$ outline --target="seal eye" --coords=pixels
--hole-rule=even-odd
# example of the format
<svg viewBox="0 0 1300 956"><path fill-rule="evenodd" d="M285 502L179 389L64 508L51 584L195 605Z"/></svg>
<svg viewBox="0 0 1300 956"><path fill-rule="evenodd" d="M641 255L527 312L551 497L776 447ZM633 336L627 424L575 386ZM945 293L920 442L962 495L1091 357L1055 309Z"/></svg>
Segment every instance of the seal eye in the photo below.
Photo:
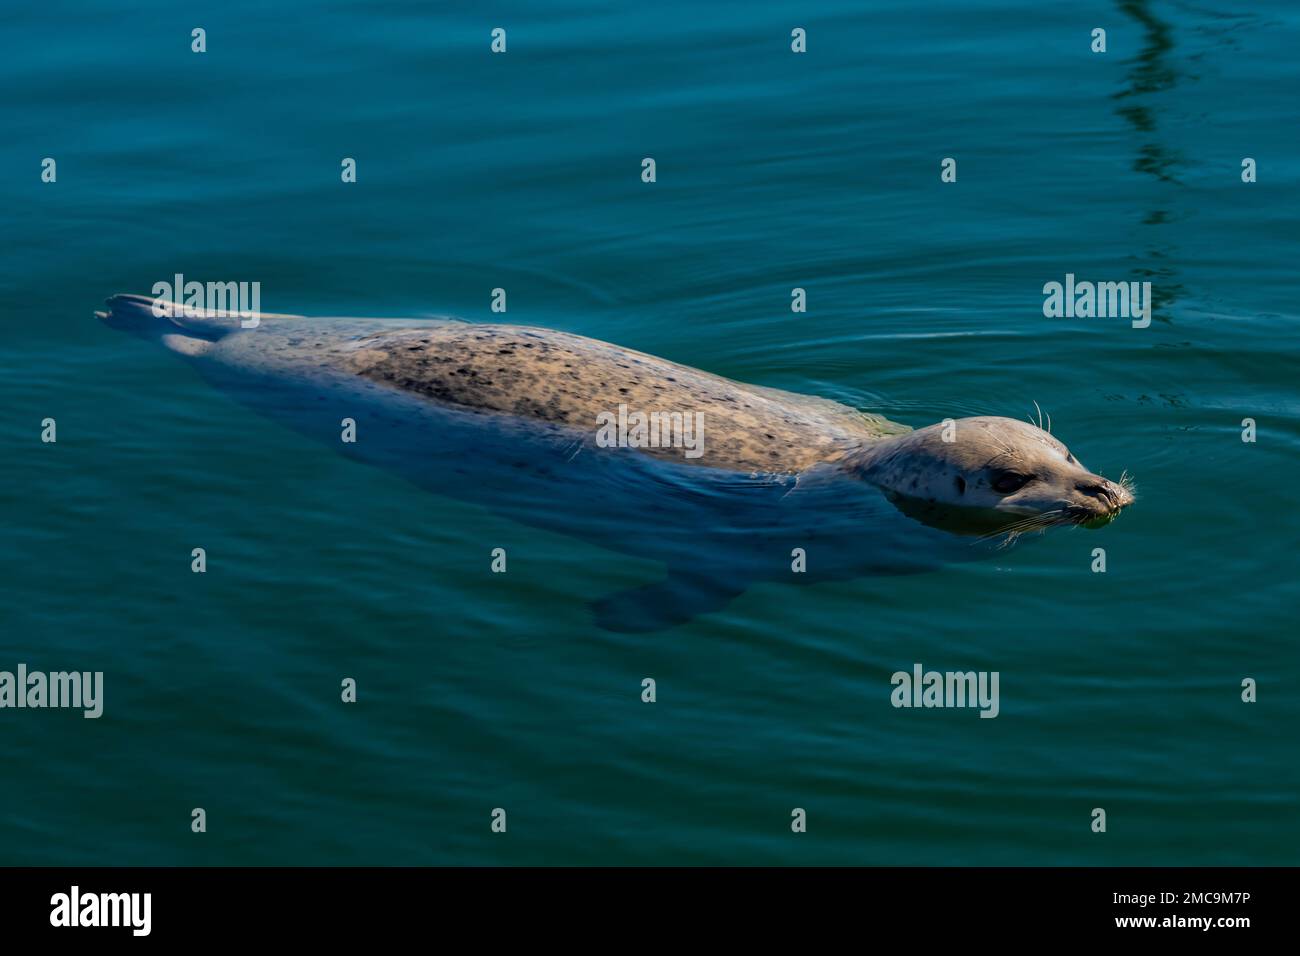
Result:
<svg viewBox="0 0 1300 956"><path fill-rule="evenodd" d="M955 477L955 485L959 495L964 495L966 491L966 480L961 476L959 475Z"/></svg>
<svg viewBox="0 0 1300 956"><path fill-rule="evenodd" d="M1074 456L1069 452L1067 452L1066 459L1067 463L1074 465L1077 465L1078 463Z"/></svg>
<svg viewBox="0 0 1300 956"><path fill-rule="evenodd" d="M993 489L1000 494L1006 495L1017 491L1023 487L1031 480L1033 476L1019 474L1014 472L1001 472L992 483Z"/></svg>

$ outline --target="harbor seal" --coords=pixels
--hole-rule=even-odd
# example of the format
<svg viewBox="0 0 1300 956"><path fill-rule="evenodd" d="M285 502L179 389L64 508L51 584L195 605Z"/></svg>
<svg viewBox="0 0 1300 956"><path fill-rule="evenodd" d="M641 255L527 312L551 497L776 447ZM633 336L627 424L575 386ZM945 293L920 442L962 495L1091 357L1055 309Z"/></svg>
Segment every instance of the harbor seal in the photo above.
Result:
<svg viewBox="0 0 1300 956"><path fill-rule="evenodd" d="M242 328L238 318L185 310L147 296L115 295L97 315L106 325L163 344L228 394L297 430L439 493L475 501L519 519L668 563L670 594L648 593L644 604L668 599L695 611L723 604L753 580L788 572L788 543L820 542L824 577L903 573L970 558L949 539L998 537L1003 544L1028 531L1059 525L1095 525L1112 519L1133 501L1130 485L1091 472L1048 430L1027 422L989 416L956 419L915 430L831 400L733 381L686 365L571 333L519 325L472 323L453 319L399 320L262 315L257 328ZM687 422L699 422L694 454L677 441L646 441L658 413L659 437L683 438ZM354 421L359 440L340 445L339 423ZM696 558L689 569L682 566L683 552Z"/></svg>

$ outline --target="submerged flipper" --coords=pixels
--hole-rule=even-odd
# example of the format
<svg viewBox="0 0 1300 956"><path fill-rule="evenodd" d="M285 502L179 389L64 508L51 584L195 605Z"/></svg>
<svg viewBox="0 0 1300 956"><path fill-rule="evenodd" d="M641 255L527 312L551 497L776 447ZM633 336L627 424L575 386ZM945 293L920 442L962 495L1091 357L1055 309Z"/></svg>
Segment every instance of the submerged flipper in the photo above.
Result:
<svg viewBox="0 0 1300 956"><path fill-rule="evenodd" d="M663 581L618 592L595 602L591 606L597 625L605 630L624 633L641 633L662 630L686 623L698 616L720 610L745 591L748 582L725 583L711 577L685 572L670 572Z"/></svg>

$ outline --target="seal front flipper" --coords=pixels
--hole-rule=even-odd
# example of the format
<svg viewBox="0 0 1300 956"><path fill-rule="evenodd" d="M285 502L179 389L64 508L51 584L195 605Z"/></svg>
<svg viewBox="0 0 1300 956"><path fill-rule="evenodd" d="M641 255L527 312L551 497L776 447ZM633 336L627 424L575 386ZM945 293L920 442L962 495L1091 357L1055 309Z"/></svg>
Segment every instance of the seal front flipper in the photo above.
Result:
<svg viewBox="0 0 1300 956"><path fill-rule="evenodd" d="M663 581L619 592L595 602L591 606L597 625L608 631L626 633L641 633L663 630L686 623L698 616L720 610L745 591L747 586L745 582L728 583L709 576L683 571L670 571Z"/></svg>

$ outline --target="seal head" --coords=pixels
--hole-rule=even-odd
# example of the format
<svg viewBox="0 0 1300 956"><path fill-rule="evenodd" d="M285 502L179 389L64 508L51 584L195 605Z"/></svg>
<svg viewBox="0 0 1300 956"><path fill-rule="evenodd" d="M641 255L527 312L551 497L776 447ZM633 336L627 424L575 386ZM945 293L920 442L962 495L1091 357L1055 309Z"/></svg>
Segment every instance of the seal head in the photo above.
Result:
<svg viewBox="0 0 1300 956"><path fill-rule="evenodd" d="M1090 471L1054 436L1033 424L1002 417L983 416L947 421L879 442L850 457L847 463L854 473L887 491L903 510L922 520L929 514L942 524L941 515L973 532L1002 530L1020 532L1067 524L1093 526L1108 523L1135 499L1129 482L1123 478L1118 483Z"/></svg>

